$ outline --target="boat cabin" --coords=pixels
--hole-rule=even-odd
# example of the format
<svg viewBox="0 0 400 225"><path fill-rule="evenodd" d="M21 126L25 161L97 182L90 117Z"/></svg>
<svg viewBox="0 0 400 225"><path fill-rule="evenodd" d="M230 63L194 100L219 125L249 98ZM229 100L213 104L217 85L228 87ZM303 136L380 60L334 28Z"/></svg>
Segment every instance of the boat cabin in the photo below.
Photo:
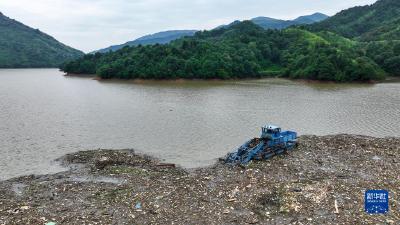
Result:
<svg viewBox="0 0 400 225"><path fill-rule="evenodd" d="M262 126L262 131L261 138L271 138L271 139L280 135L281 131L281 128L277 126L271 125L267 125L263 127Z"/></svg>

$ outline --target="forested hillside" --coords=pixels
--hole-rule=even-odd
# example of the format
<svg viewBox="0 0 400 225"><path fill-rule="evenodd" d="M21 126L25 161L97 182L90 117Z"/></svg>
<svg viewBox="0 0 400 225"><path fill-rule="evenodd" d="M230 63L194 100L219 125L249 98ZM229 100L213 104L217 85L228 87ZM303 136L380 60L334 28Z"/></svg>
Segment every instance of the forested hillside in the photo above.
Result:
<svg viewBox="0 0 400 225"><path fill-rule="evenodd" d="M378 0L374 5L361 6L348 9L342 11L336 15L317 24L311 25L311 30L316 31L328 30L349 38L354 38L361 41L392 40L400 40L400 0Z"/></svg>
<svg viewBox="0 0 400 225"><path fill-rule="evenodd" d="M365 51L367 56L372 59L390 75L396 76L400 76L400 0L381 0L372 5L360 6L344 10L336 15L322 22L311 25L306 28L312 31L331 31L360 42L358 46L362 46L363 51Z"/></svg>
<svg viewBox="0 0 400 225"><path fill-rule="evenodd" d="M141 46L122 49L114 53L88 55L78 60L66 64L61 68L68 73L95 73L104 78L113 78L130 79L134 78L151 79L172 79L179 78L220 79L275 76L306 79L329 80L341 82L378 80L384 79L386 75L395 76L400 75L400 46L399 29L400 1L390 0L381 0L371 6L357 7L343 11L325 21L311 25L293 27L282 30L265 30L249 21L232 23L231 25L209 31L199 32L194 36L177 40L167 45Z"/></svg>
<svg viewBox="0 0 400 225"><path fill-rule="evenodd" d="M208 79L217 78L221 79L272 76L278 75L296 78L343 81L379 79L384 78L384 72L361 51L352 51L358 47L356 43L327 32L316 34L307 31L294 28L282 31L276 30L265 30L249 21L245 21L226 28L196 33L195 37L188 37L175 41L168 45L161 45L130 47L125 48L113 53L88 55L78 60L66 64L61 68L68 73L96 73L103 78L111 78L132 79L136 78L147 79L173 79L178 78L197 79Z"/></svg>
<svg viewBox="0 0 400 225"><path fill-rule="evenodd" d="M83 53L67 46L59 42L52 37L36 29L31 28L23 24L9 18L0 13L0 68L10 68L33 67L57 67L62 63L68 60L74 59L83 55Z"/></svg>

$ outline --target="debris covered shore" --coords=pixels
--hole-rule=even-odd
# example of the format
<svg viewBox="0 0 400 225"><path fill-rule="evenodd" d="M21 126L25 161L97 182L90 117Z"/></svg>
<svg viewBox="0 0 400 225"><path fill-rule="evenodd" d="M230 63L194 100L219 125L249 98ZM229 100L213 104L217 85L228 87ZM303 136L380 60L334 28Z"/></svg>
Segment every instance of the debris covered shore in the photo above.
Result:
<svg viewBox="0 0 400 225"><path fill-rule="evenodd" d="M137 154L132 150L95 150L66 155L60 161L70 167L69 171L48 175L34 175L16 178L0 182L0 224L157 224L398 224L400 217L399 195L400 191L400 138L379 138L351 135L333 135L329 136L303 136L299 138L299 145L295 150L267 161L252 162L246 168L218 163L212 166L188 171L173 165L165 164L154 158ZM390 194L390 212L385 215L369 215L364 212L364 192L369 189L387 189Z"/></svg>

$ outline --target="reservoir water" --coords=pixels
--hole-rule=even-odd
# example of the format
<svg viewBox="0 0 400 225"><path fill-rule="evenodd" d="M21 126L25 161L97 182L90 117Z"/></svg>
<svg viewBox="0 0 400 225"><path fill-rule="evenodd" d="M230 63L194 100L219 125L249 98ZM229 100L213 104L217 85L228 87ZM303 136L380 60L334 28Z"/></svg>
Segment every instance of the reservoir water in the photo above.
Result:
<svg viewBox="0 0 400 225"><path fill-rule="evenodd" d="M56 69L19 69L15 70L0 70L0 180L22 175L51 173L63 170L53 160L59 157L77 151L103 148L118 149L129 148L158 157L168 162L176 163L189 168L210 165L219 157L224 155L251 137L258 136L262 125L271 123L306 134L322 135L344 133L367 135L380 137L389 136L400 136L400 83L358 84L314 84L277 79L234 81L145 81L141 82L99 81L90 78L66 77Z"/></svg>

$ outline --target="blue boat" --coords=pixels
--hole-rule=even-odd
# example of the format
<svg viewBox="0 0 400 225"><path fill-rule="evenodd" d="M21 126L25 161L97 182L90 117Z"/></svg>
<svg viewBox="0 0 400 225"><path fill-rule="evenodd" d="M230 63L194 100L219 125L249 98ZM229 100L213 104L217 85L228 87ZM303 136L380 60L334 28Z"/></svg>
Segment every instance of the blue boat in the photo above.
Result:
<svg viewBox="0 0 400 225"><path fill-rule="evenodd" d="M228 154L225 159L225 162L229 164L237 164L244 165L248 164L252 160L264 160L269 159L272 157L294 149L297 144L297 133L293 131L281 131L280 127L272 125L263 126L260 138L255 138L248 141L233 152Z"/></svg>

